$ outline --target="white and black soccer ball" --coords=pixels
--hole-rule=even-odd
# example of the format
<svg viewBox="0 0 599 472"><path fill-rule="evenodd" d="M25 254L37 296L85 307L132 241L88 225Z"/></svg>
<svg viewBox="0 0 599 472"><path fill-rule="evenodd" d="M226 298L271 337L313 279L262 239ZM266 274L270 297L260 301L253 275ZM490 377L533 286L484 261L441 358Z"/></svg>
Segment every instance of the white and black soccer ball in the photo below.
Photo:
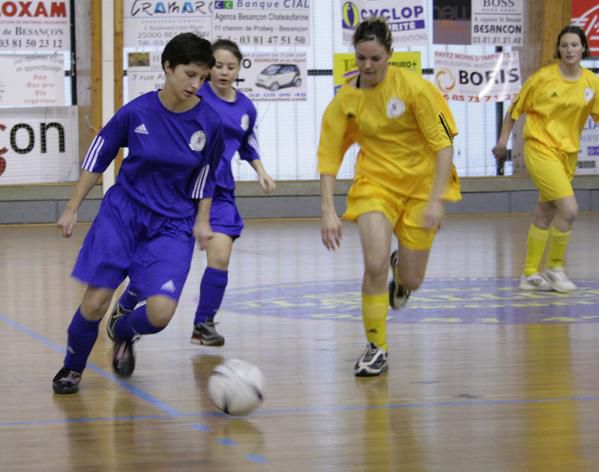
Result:
<svg viewBox="0 0 599 472"><path fill-rule="evenodd" d="M212 401L217 408L227 414L235 416L246 415L252 412L263 402L264 394L264 376L260 369L252 363L237 359L229 359L215 367L208 380L208 392Z"/></svg>

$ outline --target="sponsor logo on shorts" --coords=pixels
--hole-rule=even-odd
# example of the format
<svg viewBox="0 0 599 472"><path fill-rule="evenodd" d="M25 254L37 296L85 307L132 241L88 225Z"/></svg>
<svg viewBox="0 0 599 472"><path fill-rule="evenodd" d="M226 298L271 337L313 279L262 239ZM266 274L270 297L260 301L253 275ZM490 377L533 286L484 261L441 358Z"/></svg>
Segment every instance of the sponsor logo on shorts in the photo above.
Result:
<svg viewBox="0 0 599 472"><path fill-rule="evenodd" d="M174 282L172 281L174 280L170 280L168 281L162 285L161 290L164 291L172 293L176 291L176 287Z"/></svg>

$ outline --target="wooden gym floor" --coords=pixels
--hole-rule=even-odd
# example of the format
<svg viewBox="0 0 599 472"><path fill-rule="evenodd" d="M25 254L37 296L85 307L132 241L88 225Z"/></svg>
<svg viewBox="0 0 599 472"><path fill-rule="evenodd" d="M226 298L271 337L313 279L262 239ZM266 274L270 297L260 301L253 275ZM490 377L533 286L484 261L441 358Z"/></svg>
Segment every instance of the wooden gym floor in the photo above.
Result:
<svg viewBox="0 0 599 472"><path fill-rule="evenodd" d="M449 216L433 248L426 282L402 312L391 312L388 327L391 370L379 378L356 379L351 369L365 344L358 308L362 262L356 227L346 223L342 249L333 255L321 247L318 220L250 221L234 249L227 295L217 320L227 342L223 348L206 348L188 343L205 256L197 254L175 319L163 333L143 338L136 346L138 363L134 375L125 382L111 372L111 345L102 326L78 395L53 396L50 381L62 362L68 324L83 292L69 274L88 225L79 225L72 240L63 240L52 226L0 226L0 471L17 471L310 471L575 472L599 470L599 295L598 214L582 214L575 227L569 251L568 270L581 289L573 295L523 293L516 291L530 216ZM241 358L261 366L267 381L265 405L248 417L234 418L218 413L207 398L206 385L210 370L224 358Z"/></svg>

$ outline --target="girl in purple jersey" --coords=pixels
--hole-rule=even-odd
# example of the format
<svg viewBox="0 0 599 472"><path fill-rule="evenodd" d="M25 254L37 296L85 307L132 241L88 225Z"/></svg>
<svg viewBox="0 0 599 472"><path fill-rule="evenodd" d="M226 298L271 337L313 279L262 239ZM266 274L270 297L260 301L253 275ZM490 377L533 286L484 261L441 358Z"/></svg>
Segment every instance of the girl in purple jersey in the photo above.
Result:
<svg viewBox="0 0 599 472"><path fill-rule="evenodd" d="M230 40L218 40L212 45L215 58L215 64L210 73L210 79L201 88L199 95L218 112L223 121L224 129L225 150L216 171L216 186L209 219L215 236L207 244L207 265L201 281L199 301L194 319L194 326L191 339L193 343L214 346L222 346L225 341L224 337L216 331L214 319L223 299L228 280L228 269L234 240L240 236L244 225L235 200L235 182L231 167L231 162L235 154L250 164L257 173L259 183L264 192L270 194L275 188L275 182L264 169L260 159L257 139L255 134L256 110L250 99L233 87L241 66L242 55L237 45ZM125 291L113 313L125 313L134 309L140 299L137 280L132 277L132 283Z"/></svg>
<svg viewBox="0 0 599 472"><path fill-rule="evenodd" d="M72 275L87 285L82 301L68 328L68 344L63 366L53 379L53 390L59 394L77 393L82 374L98 334L98 326L110 304L114 291L128 275L135 279L147 304L125 315L111 316L108 325L109 336L114 340L113 368L117 374L126 377L132 375L135 365L133 343L140 335L157 333L166 327L173 315L190 266L195 238L204 250L214 236L209 221L211 201L215 184L215 171L224 149L222 122L215 111L197 95L214 62L210 42L191 33L184 33L174 37L165 47L161 59L166 78L164 88L141 96L121 108L94 139L84 160L80 177L73 194L57 223L64 237L70 237L77 220L77 211L81 203L122 147L128 147L129 153L122 165L115 184L105 195L98 213L85 238Z"/></svg>

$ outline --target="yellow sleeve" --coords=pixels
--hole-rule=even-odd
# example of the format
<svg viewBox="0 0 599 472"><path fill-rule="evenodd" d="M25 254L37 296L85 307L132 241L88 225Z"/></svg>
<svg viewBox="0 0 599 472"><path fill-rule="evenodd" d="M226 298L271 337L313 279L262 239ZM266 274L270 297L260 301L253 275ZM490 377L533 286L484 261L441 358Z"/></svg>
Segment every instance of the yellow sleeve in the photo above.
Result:
<svg viewBox="0 0 599 472"><path fill-rule="evenodd" d="M523 114L531 110L534 102L534 95L540 74L537 72L528 79L512 102L508 111L512 119L515 121Z"/></svg>
<svg viewBox="0 0 599 472"><path fill-rule="evenodd" d="M595 77L593 81L593 90L594 94L592 106L590 112L590 114L594 122L599 122L599 80Z"/></svg>
<svg viewBox="0 0 599 472"><path fill-rule="evenodd" d="M424 86L416 95L415 102L413 105L414 113L420 129L431 149L435 152L447 147L452 146L453 137L458 134L454 118L449 107L443 97L433 84L424 80Z"/></svg>
<svg viewBox="0 0 599 472"><path fill-rule="evenodd" d="M342 163L346 151L355 141L355 127L344 113L342 107L341 98L338 94L329 104L325 110L322 121L319 145L317 153L318 159L318 174L336 175Z"/></svg>

